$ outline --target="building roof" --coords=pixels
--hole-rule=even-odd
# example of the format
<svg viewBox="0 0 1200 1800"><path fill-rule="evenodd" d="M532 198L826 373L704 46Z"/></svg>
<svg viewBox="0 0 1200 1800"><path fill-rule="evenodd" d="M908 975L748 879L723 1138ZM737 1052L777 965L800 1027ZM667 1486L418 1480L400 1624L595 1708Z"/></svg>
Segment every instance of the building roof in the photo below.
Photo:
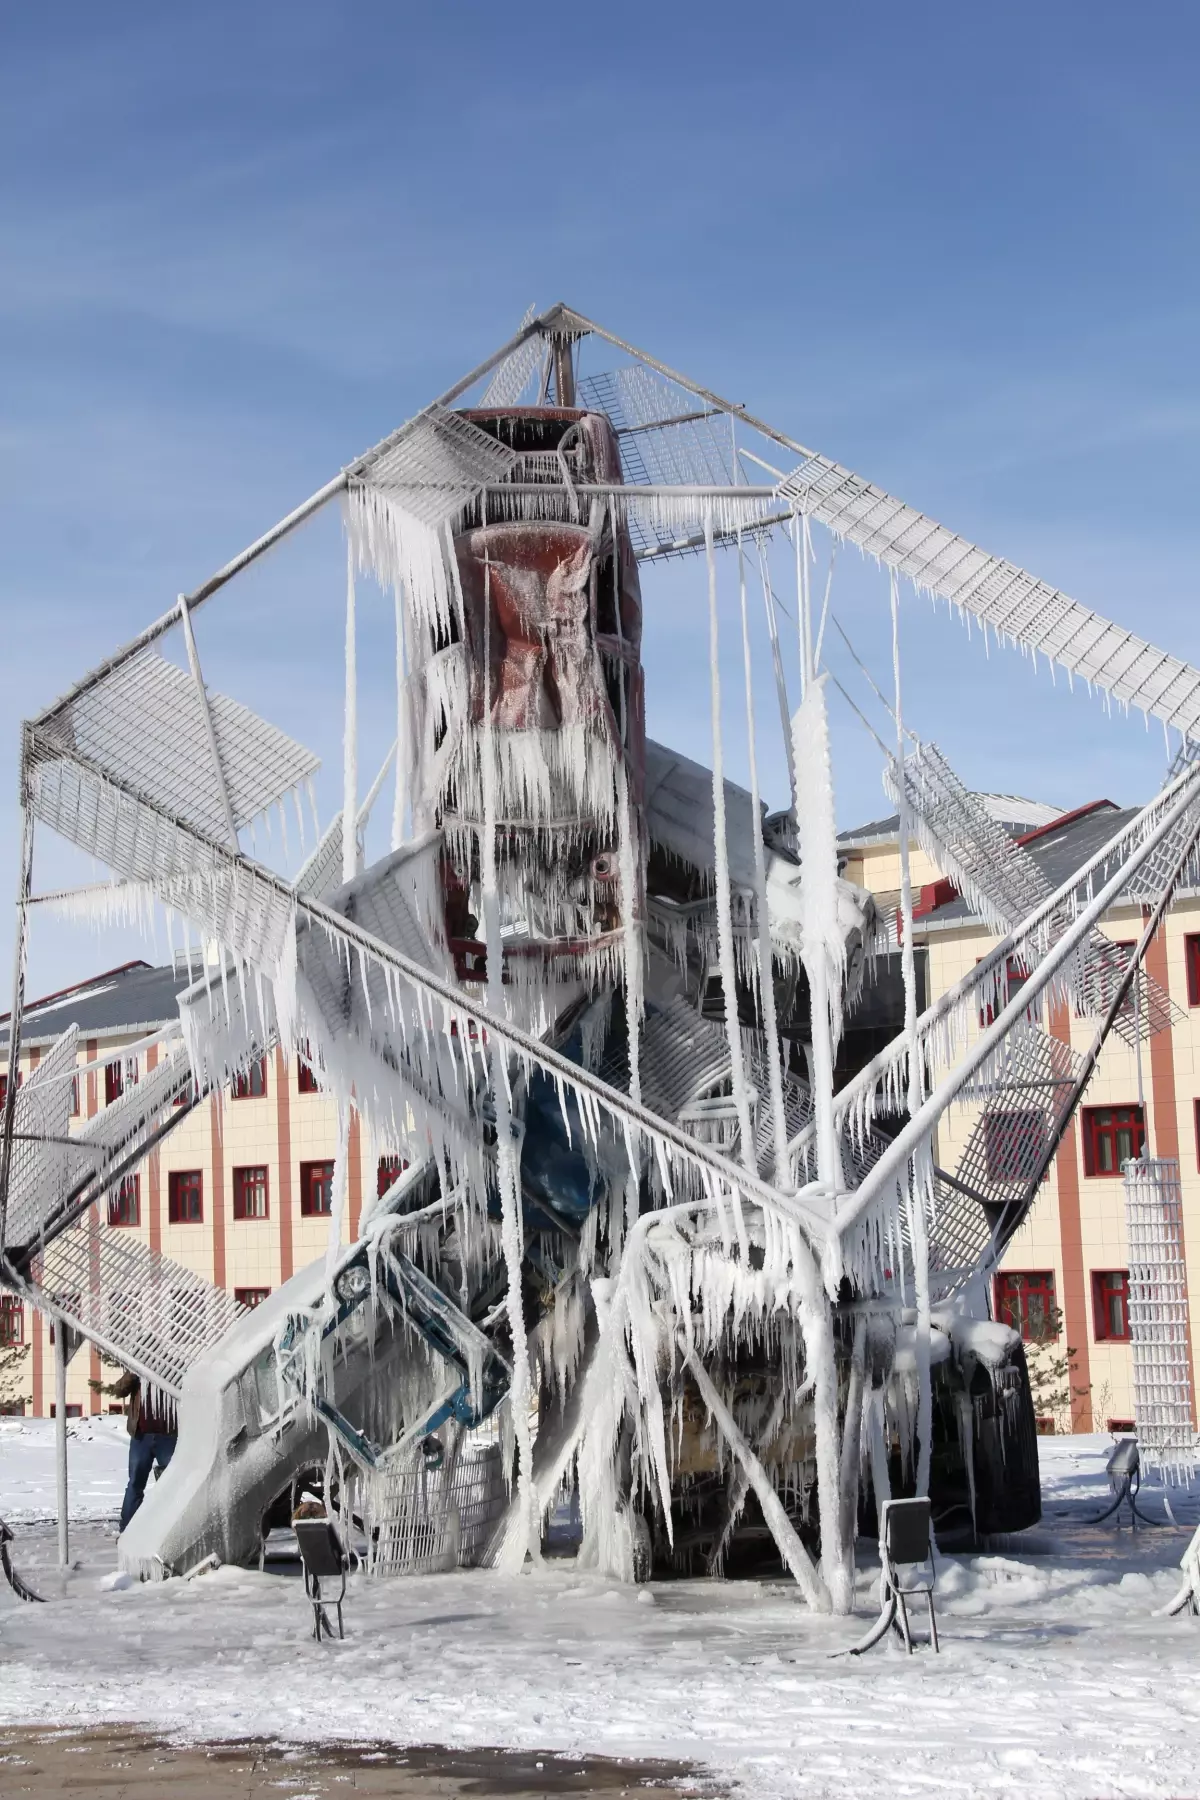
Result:
<svg viewBox="0 0 1200 1800"><path fill-rule="evenodd" d="M74 1023L85 1037L153 1032L178 1017L177 995L195 981L196 973L184 967L152 966L143 960L134 960L26 1005L21 1032L23 1043L40 1044L53 1040ZM7 1044L9 1014L0 1015L0 1044Z"/></svg>
<svg viewBox="0 0 1200 1800"><path fill-rule="evenodd" d="M1051 803L1005 794L977 793L976 797L991 817L1015 834L1022 834L1049 826L1064 815L1064 809ZM845 850L897 842L899 824L898 813L891 814L849 829L839 834L839 846Z"/></svg>
<svg viewBox="0 0 1200 1800"><path fill-rule="evenodd" d="M1119 808L1106 799L1072 811L1026 838L1023 847L1042 873L1051 892L1059 887L1129 821L1136 816L1137 808ZM977 917L967 900L956 893L953 898L934 908L920 920L920 931L974 921Z"/></svg>

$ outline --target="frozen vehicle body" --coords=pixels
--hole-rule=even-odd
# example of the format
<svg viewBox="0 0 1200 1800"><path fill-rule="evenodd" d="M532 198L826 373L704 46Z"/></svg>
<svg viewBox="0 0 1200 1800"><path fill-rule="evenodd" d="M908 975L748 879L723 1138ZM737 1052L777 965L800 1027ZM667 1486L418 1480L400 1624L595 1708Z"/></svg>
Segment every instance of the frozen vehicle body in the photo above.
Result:
<svg viewBox="0 0 1200 1800"><path fill-rule="evenodd" d="M138 903L171 908L222 951L221 974L184 1024L198 1092L217 1090L266 1042L314 1057L345 1137L353 1110L378 1148L410 1163L410 1181L341 1248L180 1371L166 1356L169 1319L123 1353L183 1399L181 1455L121 1553L131 1564L186 1566L196 1549L252 1555L264 1513L321 1445L350 1504L436 1432L447 1456L479 1423L537 1415L537 1448L519 1448L513 1500L496 1552L519 1560L563 1482L579 1471L586 1557L607 1568L739 1567L769 1540L814 1605L844 1609L852 1593L847 1547L888 1487L929 1484L943 1520L963 1512L980 1530L1018 1528L1038 1512L1031 1402L1019 1339L985 1319L987 1276L1030 1205L1088 1076L1082 1059L1045 1029L1047 996L1062 992L1106 1034L1121 1009L1083 991L1090 932L1125 888L1157 906L1200 776L1185 769L1055 894L1045 894L928 743L886 753L885 778L921 841L997 931L999 943L943 995L921 993L903 889L885 919L840 872L810 531L830 529L1025 644L1029 623L996 596L1046 599L1029 578L558 307L526 327L506 356L394 432L205 587L28 726L21 771L30 815L106 863ZM202 682L190 613L293 526L336 496L349 540L342 808L314 857L293 877L251 857L238 834L312 773L313 754ZM50 1153L66 1129L57 1050L19 1095L8 1085L0 1184L23 1224L3 1277L58 1312L91 1274L66 1272L69 1225L139 1148L160 1142L177 1068L88 1183L72 1186ZM646 739L640 657L642 584L656 559L697 555L707 564L711 770ZM397 616L396 791L391 842L366 851L369 804L358 790L354 585L365 574ZM768 815L760 794L751 703L774 683L786 738L790 805ZM748 790L727 779L720 674L728 665L732 596L744 654ZM248 1371L272 1363L290 1394L288 1431L246 1406ZM758 561L773 666L756 687L745 591ZM610 341L631 365L575 384L572 359L583 340ZM777 610L764 546L786 534L797 610ZM781 616L793 618L804 685L794 708L778 641ZM81 1327L120 1354L120 1318L80 1308ZM1154 652L1177 719L1193 673ZM45 1147L40 1238L29 1144L40 1117ZM1056 595L1063 645L1097 626ZM1120 668L1100 672L1072 648L1068 663L1124 696ZM181 627L188 669L153 648ZM1019 1004L1005 988L1011 958L1030 972ZM1151 653L1125 637L1125 669ZM938 1136L953 1107L964 1128Z"/></svg>

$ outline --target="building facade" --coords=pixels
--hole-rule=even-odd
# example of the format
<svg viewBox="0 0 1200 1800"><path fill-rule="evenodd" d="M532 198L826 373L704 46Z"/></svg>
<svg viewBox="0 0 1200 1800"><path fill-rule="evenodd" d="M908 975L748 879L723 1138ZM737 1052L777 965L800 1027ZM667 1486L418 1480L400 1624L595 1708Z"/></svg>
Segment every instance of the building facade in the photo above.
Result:
<svg viewBox="0 0 1200 1800"><path fill-rule="evenodd" d="M98 1228L138 1234L154 1248L251 1306L326 1250L330 1227L337 1131L336 1108L305 1063L275 1048L227 1093L204 1098L111 1197ZM22 1077L36 1066L46 1048L72 1024L79 1026L78 1070L72 1095L73 1121L89 1119L155 1066L160 1046L146 1042L178 1019L176 995L192 982L195 972L134 962L26 1008L22 1039ZM54 1410L53 1328L50 1321L8 1294L0 1302L0 1409L49 1416ZM355 1237L364 1201L394 1176L395 1158L369 1159L357 1114L350 1127L345 1237ZM93 1384L114 1378L86 1344L68 1366L68 1414L93 1414L120 1407Z"/></svg>
<svg viewBox="0 0 1200 1800"><path fill-rule="evenodd" d="M989 1296L994 1313L1020 1329L1028 1344L1042 1429L1083 1431L1131 1428L1133 1419L1132 1361L1127 1300L1128 1264L1122 1161L1146 1151L1155 1158L1178 1158L1181 1175L1184 1247L1189 1296L1200 1293L1200 896L1184 892L1174 901L1147 954L1146 973L1172 1001L1172 1023L1136 1047L1112 1033L1028 1217L1009 1244ZM1000 941L916 843L909 848L914 900L914 947L922 953L929 1002L948 990ZM1053 809L1004 797L984 796L989 810L1024 847L1055 890L1130 819L1131 813L1102 800L1047 820ZM900 873L898 819L893 816L841 835L845 875L870 890L885 914L897 908ZM1047 1008L1047 1030L1082 1056L1093 1042L1098 1020L1078 1017L1062 1002ZM968 1109L958 1109L940 1131L935 1155L940 1166L953 1170L973 1118ZM1134 946L1148 916L1139 905L1110 911L1101 929L1116 944ZM1195 1331L1190 1340L1193 1411L1197 1381ZM1025 972L1009 966L1009 997L1018 991Z"/></svg>

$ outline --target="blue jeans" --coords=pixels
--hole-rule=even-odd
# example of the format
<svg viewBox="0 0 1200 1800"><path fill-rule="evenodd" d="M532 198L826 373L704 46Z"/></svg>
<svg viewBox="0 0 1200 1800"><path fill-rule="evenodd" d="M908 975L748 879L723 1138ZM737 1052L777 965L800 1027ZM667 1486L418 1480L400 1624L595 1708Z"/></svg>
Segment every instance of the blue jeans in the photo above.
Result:
<svg viewBox="0 0 1200 1800"><path fill-rule="evenodd" d="M170 1461L176 1445L176 1434L145 1433L130 1438L128 1466L128 1480L120 1515L120 1531L124 1530L142 1503L152 1468L156 1465L160 1473L166 1468Z"/></svg>

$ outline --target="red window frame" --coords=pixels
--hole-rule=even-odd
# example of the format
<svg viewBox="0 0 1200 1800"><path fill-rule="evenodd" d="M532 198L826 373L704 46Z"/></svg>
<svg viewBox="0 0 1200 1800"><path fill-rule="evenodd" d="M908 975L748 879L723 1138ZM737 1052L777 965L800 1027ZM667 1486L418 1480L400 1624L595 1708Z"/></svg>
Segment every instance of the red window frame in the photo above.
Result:
<svg viewBox="0 0 1200 1800"><path fill-rule="evenodd" d="M995 1283L995 1313L998 1320L1019 1331L1023 1341L1044 1341L1050 1336L1049 1321L1057 1309L1055 1274L1049 1270L1027 1271L1014 1270L998 1273Z"/></svg>
<svg viewBox="0 0 1200 1800"><path fill-rule="evenodd" d="M1140 1157L1145 1149L1145 1124L1144 1109L1136 1104L1127 1105L1083 1108L1081 1114L1081 1125L1084 1159L1084 1172L1087 1177L1107 1179L1121 1179L1121 1162Z"/></svg>
<svg viewBox="0 0 1200 1800"><path fill-rule="evenodd" d="M7 1097L8 1081L7 1072L0 1074L0 1106L4 1105ZM18 1071L17 1080L18 1091L23 1084L23 1072Z"/></svg>
<svg viewBox="0 0 1200 1800"><path fill-rule="evenodd" d="M140 1225L140 1175L135 1173L124 1177L115 1191L110 1194L108 1204L108 1225L113 1228L136 1227Z"/></svg>
<svg viewBox="0 0 1200 1800"><path fill-rule="evenodd" d="M306 1043L299 1048L297 1060L297 1091L302 1094L320 1092L320 1086L314 1066L310 1046Z"/></svg>
<svg viewBox="0 0 1200 1800"><path fill-rule="evenodd" d="M1200 934L1189 934L1184 938L1188 1002L1189 1007L1200 1007Z"/></svg>
<svg viewBox="0 0 1200 1800"><path fill-rule="evenodd" d="M69 1112L71 1117L78 1117L80 1113L80 1087L79 1074L72 1075Z"/></svg>
<svg viewBox="0 0 1200 1800"><path fill-rule="evenodd" d="M333 1185L335 1165L332 1161L300 1163L300 1214L307 1217L329 1217L332 1212Z"/></svg>
<svg viewBox="0 0 1200 1800"><path fill-rule="evenodd" d="M203 1173L199 1170L175 1170L168 1174L168 1223L173 1224L186 1224L203 1223Z"/></svg>
<svg viewBox="0 0 1200 1800"><path fill-rule="evenodd" d="M268 1297L272 1290L268 1287L235 1287L234 1292L235 1301L251 1310L255 1309L259 1305Z"/></svg>
<svg viewBox="0 0 1200 1800"><path fill-rule="evenodd" d="M381 1199L400 1174L409 1167L408 1159L397 1156L384 1156L379 1159L377 1169L377 1198Z"/></svg>
<svg viewBox="0 0 1200 1800"><path fill-rule="evenodd" d="M270 1215L269 1196L269 1171L267 1165L247 1165L233 1168L233 1216L235 1221L256 1221L268 1219Z"/></svg>
<svg viewBox="0 0 1200 1800"><path fill-rule="evenodd" d="M7 1347L22 1346L25 1341L24 1316L24 1306L22 1300L16 1295L6 1294L0 1296L0 1346Z"/></svg>
<svg viewBox="0 0 1200 1800"><path fill-rule="evenodd" d="M1093 1271L1092 1280L1095 1337L1097 1342L1129 1342L1131 1336L1129 1322L1129 1273L1125 1270Z"/></svg>
<svg viewBox="0 0 1200 1800"><path fill-rule="evenodd" d="M231 1090L233 1099L262 1098L267 1097L268 1087L266 1061L265 1057L254 1060L246 1069L238 1071L234 1076Z"/></svg>
<svg viewBox="0 0 1200 1800"><path fill-rule="evenodd" d="M65 1407L65 1417L69 1420L75 1418L81 1418L83 1414L81 1404L68 1402ZM56 1402L50 1402L49 1415L52 1419L56 1417Z"/></svg>

